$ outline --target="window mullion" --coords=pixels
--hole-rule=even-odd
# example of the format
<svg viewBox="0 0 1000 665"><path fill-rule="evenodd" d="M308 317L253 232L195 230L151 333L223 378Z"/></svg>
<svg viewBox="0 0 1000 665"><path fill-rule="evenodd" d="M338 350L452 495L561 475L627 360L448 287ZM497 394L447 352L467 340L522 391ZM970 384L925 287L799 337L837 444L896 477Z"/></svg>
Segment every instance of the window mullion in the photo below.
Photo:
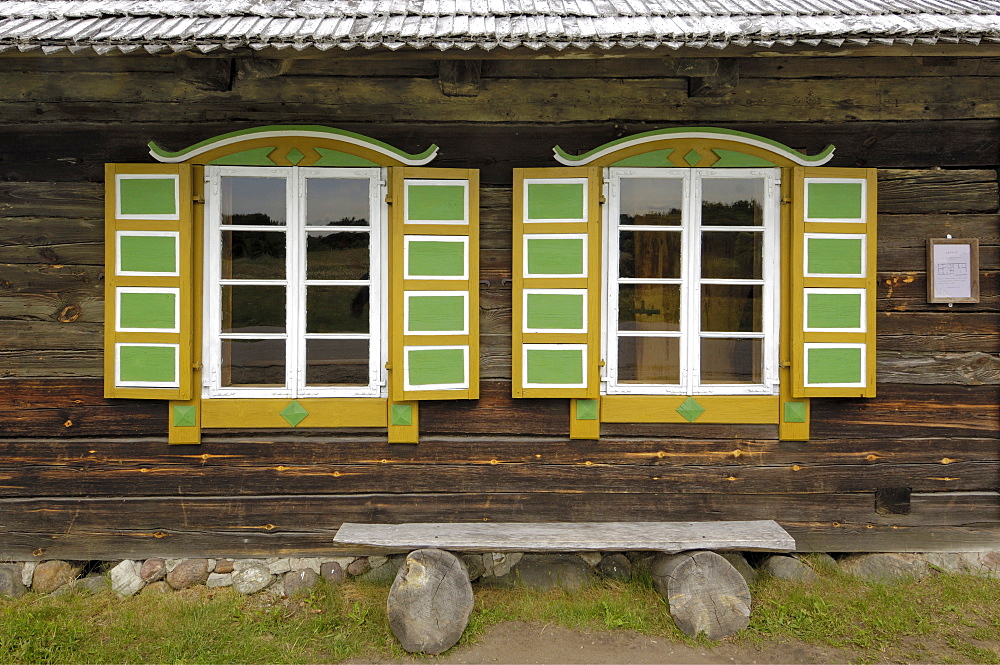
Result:
<svg viewBox="0 0 1000 665"><path fill-rule="evenodd" d="M303 175L299 168L293 166L286 187L287 196L286 207L287 212L286 239L286 273L287 277L286 306L286 324L288 335L286 346L286 382L293 397L298 397L303 387L302 379L304 354L305 306L304 288L305 272L303 225L305 202L303 182Z"/></svg>
<svg viewBox="0 0 1000 665"><path fill-rule="evenodd" d="M684 192L684 206L683 227L685 236L683 242L685 262L683 272L685 283L682 287L684 294L683 300L686 311L683 316L682 333L682 360L684 367L682 374L682 383L685 394L693 394L695 386L700 385L700 338L701 316L700 299L701 295L700 279L701 267L700 236L701 216L700 195L701 191L699 173L693 169L687 174Z"/></svg>

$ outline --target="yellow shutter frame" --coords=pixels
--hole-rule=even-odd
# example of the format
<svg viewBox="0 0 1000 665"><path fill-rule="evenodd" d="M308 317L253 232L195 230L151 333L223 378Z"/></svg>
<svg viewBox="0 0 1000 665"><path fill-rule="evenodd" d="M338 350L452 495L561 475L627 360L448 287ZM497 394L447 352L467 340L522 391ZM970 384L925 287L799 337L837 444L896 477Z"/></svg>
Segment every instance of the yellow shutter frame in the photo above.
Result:
<svg viewBox="0 0 1000 665"><path fill-rule="evenodd" d="M410 167L391 167L389 171L390 186L389 283L389 371L390 396L393 403L417 400L479 399L479 178L477 170Z"/></svg>
<svg viewBox="0 0 1000 665"><path fill-rule="evenodd" d="M875 169L797 167L792 170L792 226L790 274L792 397L874 397L876 388L876 330L877 178Z"/></svg>
<svg viewBox="0 0 1000 665"><path fill-rule="evenodd" d="M195 230L192 190L192 166L182 164L107 164L106 168L105 227L106 266L105 271L105 397L186 400L193 396L193 247Z"/></svg>
<svg viewBox="0 0 1000 665"><path fill-rule="evenodd" d="M600 389L601 193L601 170L596 167L514 169L513 194L513 325L512 372L514 397L597 399ZM587 416L597 423L595 413Z"/></svg>

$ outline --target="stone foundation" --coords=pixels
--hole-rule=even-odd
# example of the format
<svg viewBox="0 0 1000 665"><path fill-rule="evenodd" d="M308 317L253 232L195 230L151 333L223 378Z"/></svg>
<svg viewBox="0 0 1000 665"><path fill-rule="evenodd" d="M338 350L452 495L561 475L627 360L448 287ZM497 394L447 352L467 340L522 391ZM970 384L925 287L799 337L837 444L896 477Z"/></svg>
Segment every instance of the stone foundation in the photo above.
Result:
<svg viewBox="0 0 1000 665"><path fill-rule="evenodd" d="M214 588L231 586L244 595L262 592L285 596L308 592L323 578L334 584L350 579L389 585L394 579L406 555L385 556L340 557L276 557L264 559L174 559L152 558L138 561L96 562L53 561L0 563L0 598L16 598L29 591L40 593L96 592L109 589L124 597L142 593L162 593L203 585ZM904 553L848 554L836 558L829 555L774 555L725 552L725 556L751 584L759 573L807 583L816 577L812 570L826 566L875 583L947 573L1000 577L1000 550L977 552L912 554ZM518 584L541 589L559 587L572 590L596 578L628 579L637 568L647 567L655 552L552 554L508 553L458 554L469 571L470 581L486 586L513 586Z"/></svg>

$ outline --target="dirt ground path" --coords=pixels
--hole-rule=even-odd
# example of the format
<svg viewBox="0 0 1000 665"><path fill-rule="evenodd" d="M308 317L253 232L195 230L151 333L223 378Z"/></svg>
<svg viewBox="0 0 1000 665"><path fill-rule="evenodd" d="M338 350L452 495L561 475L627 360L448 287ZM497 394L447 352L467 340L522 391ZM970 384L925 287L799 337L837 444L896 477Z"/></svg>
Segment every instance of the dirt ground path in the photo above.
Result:
<svg viewBox="0 0 1000 665"><path fill-rule="evenodd" d="M851 661L851 654L840 650L798 642L772 644L760 649L747 645L730 643L724 640L711 647L693 647L627 631L601 632L581 632L554 625L517 622L505 622L492 627L472 645L456 647L442 656L413 658L398 660L351 660L347 663L377 663L381 665L419 663L504 665L509 664L542 665L591 663L605 665L624 664L647 665L661 664L698 665L721 664L842 663Z"/></svg>

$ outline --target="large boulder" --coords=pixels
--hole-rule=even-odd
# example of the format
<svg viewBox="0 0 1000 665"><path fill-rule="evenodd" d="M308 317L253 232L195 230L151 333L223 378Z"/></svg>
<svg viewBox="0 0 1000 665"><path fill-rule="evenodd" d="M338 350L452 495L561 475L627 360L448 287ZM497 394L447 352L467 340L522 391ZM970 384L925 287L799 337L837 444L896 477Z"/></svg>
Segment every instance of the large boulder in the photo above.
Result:
<svg viewBox="0 0 1000 665"><path fill-rule="evenodd" d="M186 589L191 587L206 584L210 570L208 559L185 559L179 563L168 572L166 576L166 581L173 589L178 590Z"/></svg>
<svg viewBox="0 0 1000 665"><path fill-rule="evenodd" d="M773 555L766 558L760 567L773 577L782 580L803 583L811 583L818 580L818 576L812 568L798 558L784 555Z"/></svg>
<svg viewBox="0 0 1000 665"><path fill-rule="evenodd" d="M675 555L660 554L652 561L651 570L655 589L667 600L671 615L679 629L692 638L703 632L709 639L719 639L745 628L749 625L751 598L747 584L742 575L723 557L711 551L694 551Z"/></svg>
<svg viewBox="0 0 1000 665"><path fill-rule="evenodd" d="M71 562L56 560L40 562L35 570L32 582L32 589L38 593L51 593L60 587L73 582L83 570L84 564L76 562Z"/></svg>
<svg viewBox="0 0 1000 665"><path fill-rule="evenodd" d="M893 553L874 553L870 554L852 554L841 559L838 563L840 570L847 574L870 582L887 583L924 577L930 574L932 570L922 555L915 554Z"/></svg>
<svg viewBox="0 0 1000 665"><path fill-rule="evenodd" d="M390 589L387 601L387 612L391 630L406 651L415 653L438 654L456 644L467 626L474 604L473 594L468 572L462 561L450 553L435 549L415 550L407 556Z"/></svg>
<svg viewBox="0 0 1000 665"><path fill-rule="evenodd" d="M578 590L594 578L594 571L581 557L570 554L525 554L511 571L526 587L541 590L560 588L570 591Z"/></svg>
<svg viewBox="0 0 1000 665"><path fill-rule="evenodd" d="M256 593L272 585L276 578L270 572L267 565L262 563L257 563L240 569L232 574L232 585L239 593L248 595Z"/></svg>
<svg viewBox="0 0 1000 665"><path fill-rule="evenodd" d="M110 570L111 587L114 592L120 596L125 597L135 595L147 584L141 573L145 565L138 561L128 560L124 560Z"/></svg>
<svg viewBox="0 0 1000 665"><path fill-rule="evenodd" d="M26 589L22 582L22 572L21 567L17 564L0 564L0 598L17 598L25 594Z"/></svg>

